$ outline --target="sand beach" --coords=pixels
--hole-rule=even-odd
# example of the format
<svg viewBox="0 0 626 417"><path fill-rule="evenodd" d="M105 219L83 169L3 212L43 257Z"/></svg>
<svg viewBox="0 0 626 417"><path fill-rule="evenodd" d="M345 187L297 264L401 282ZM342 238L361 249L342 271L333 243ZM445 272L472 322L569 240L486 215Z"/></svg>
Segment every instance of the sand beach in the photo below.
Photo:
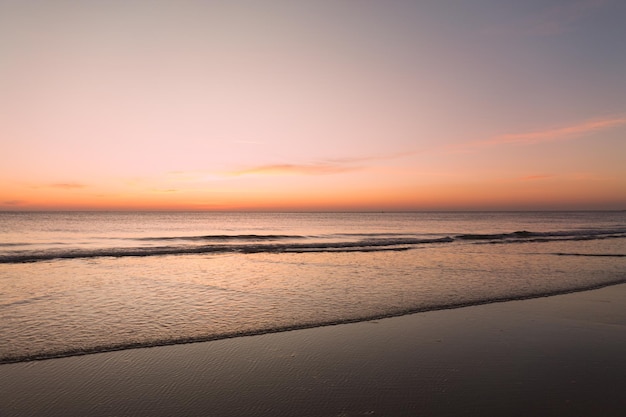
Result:
<svg viewBox="0 0 626 417"><path fill-rule="evenodd" d="M128 350L57 359L0 365L0 416L160 416L185 415L236 416L460 416L529 416L621 416L626 408L626 355L626 284L595 290L529 300L506 302L416 314L373 321L183 345Z"/></svg>

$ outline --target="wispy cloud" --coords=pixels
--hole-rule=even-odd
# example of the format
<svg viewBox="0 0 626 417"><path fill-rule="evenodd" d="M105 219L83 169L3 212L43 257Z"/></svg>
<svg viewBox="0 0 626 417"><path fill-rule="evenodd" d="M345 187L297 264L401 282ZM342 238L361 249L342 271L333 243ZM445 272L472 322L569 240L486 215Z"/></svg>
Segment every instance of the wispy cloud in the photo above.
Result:
<svg viewBox="0 0 626 417"><path fill-rule="evenodd" d="M87 186L88 185L77 183L57 183L53 184L51 184L48 186L52 188L69 189L77 189L86 188Z"/></svg>
<svg viewBox="0 0 626 417"><path fill-rule="evenodd" d="M231 176L256 175L272 175L276 176L283 175L324 175L342 173L365 169L364 163L369 162L395 159L415 154L417 152L399 152L399 153L380 155L323 159L316 162L308 163L293 163L271 164L265 164L233 171L227 172L226 175Z"/></svg>
<svg viewBox="0 0 626 417"><path fill-rule="evenodd" d="M490 28L486 31L489 34L499 35L508 34L526 36L554 36L574 30L576 23L590 15L592 11L608 4L610 0L581 0L577 1L573 1L549 8L533 16L517 21L503 23L498 26Z"/></svg>
<svg viewBox="0 0 626 417"><path fill-rule="evenodd" d="M161 189L155 188L150 190L150 191L156 193L175 193L179 191L178 189Z"/></svg>
<svg viewBox="0 0 626 417"><path fill-rule="evenodd" d="M62 189L67 190L76 189L80 189L88 187L86 184L79 183L75 182L70 182L66 183L55 183L45 184L33 185L32 188L45 188Z"/></svg>
<svg viewBox="0 0 626 417"><path fill-rule="evenodd" d="M599 119L582 122L576 124L555 128L551 128L532 132L504 134L485 140L471 142L463 144L447 146L446 150L468 150L476 148L503 145L524 145L563 140L571 140L592 133L626 125L626 117L615 117L611 118Z"/></svg>
<svg viewBox="0 0 626 417"><path fill-rule="evenodd" d="M623 117L605 119L588 121L574 125L537 131L533 132L501 135L481 143L488 145L509 144L531 144L541 142L569 139L579 137L586 134L608 129L626 124L626 118Z"/></svg>
<svg viewBox="0 0 626 417"><path fill-rule="evenodd" d="M342 166L341 164L323 163L317 164L274 164L262 165L235 171L229 172L228 175L236 176L249 175L325 175L357 170L360 168L356 167Z"/></svg>

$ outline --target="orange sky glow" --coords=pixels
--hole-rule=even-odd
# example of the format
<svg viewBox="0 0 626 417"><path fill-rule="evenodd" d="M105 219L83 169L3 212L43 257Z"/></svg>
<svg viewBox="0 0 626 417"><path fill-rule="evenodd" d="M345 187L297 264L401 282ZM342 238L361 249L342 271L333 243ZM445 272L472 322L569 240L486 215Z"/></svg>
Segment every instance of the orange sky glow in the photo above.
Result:
<svg viewBox="0 0 626 417"><path fill-rule="evenodd" d="M626 3L608 0L505 2L496 0L407 2L387 2L354 1L184 2L89 2L56 4L26 1L0 3L0 183L0 210L499 210L626 209L626 56L624 52Z"/></svg>

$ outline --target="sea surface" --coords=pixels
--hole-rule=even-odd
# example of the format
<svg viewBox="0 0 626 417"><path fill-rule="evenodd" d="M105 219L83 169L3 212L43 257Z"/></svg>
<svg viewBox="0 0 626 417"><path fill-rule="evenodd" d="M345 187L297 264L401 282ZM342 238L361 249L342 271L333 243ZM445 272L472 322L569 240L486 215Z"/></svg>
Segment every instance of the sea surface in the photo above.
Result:
<svg viewBox="0 0 626 417"><path fill-rule="evenodd" d="M167 212L0 212L0 363L14 362L141 347L200 341L371 319L424 311L572 292L626 282L626 212L428 212L406 213L263 213Z"/></svg>

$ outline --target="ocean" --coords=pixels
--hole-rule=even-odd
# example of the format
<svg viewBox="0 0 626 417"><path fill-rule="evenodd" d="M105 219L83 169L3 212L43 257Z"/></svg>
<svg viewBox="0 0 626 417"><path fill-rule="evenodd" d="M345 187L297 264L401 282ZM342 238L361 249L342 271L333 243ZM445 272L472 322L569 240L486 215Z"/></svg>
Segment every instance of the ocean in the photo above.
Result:
<svg viewBox="0 0 626 417"><path fill-rule="evenodd" d="M390 213L262 213L220 212L0 212L0 364L124 349L203 341L380 318L426 311L573 292L626 282L626 212L424 212Z"/></svg>

